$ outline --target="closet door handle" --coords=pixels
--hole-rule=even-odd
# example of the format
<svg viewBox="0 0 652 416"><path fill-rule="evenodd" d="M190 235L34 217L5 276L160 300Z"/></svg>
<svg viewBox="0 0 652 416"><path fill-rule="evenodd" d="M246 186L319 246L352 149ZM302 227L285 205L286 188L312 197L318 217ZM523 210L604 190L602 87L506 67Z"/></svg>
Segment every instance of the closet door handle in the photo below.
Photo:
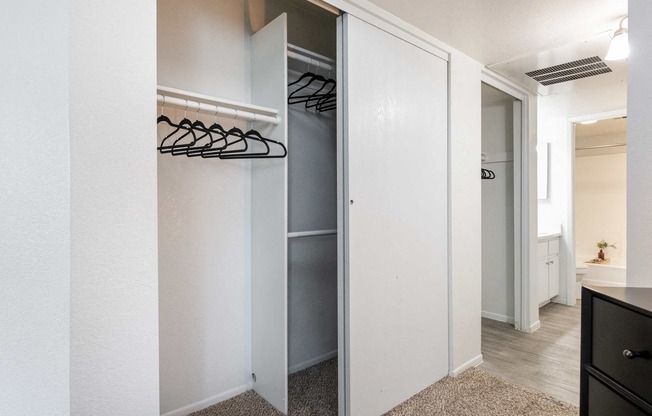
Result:
<svg viewBox="0 0 652 416"><path fill-rule="evenodd" d="M554 264L554 260L552 260L551 259L550 264Z"/></svg>

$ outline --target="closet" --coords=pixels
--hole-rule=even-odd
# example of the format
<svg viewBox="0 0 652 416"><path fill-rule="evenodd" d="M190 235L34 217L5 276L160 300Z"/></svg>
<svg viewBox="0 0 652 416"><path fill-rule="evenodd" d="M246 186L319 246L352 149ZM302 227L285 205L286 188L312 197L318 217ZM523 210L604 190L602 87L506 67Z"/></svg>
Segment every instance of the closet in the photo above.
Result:
<svg viewBox="0 0 652 416"><path fill-rule="evenodd" d="M411 43L347 13L336 16L303 1L219 1L181 2L159 0L159 84L212 97L209 103L221 108L218 98L243 104L235 114L210 114L215 108L175 107L158 111L177 122L185 117L201 119L205 126L217 120L226 129L237 127L245 134L253 129L263 138L283 144L287 156L246 159L159 156L159 187L161 374L162 414L226 399L250 387L281 412L288 412L288 376L294 372L337 357L338 415L380 415L448 374L448 265L447 61L429 45ZM294 95L322 94L299 104L291 96L306 80L290 86L308 71L324 78Z"/></svg>
<svg viewBox="0 0 652 416"><path fill-rule="evenodd" d="M482 87L482 153L481 157L482 169L482 195L482 317L510 323L515 323L514 292L515 261L514 228L514 107L516 100L511 96L483 82Z"/></svg>

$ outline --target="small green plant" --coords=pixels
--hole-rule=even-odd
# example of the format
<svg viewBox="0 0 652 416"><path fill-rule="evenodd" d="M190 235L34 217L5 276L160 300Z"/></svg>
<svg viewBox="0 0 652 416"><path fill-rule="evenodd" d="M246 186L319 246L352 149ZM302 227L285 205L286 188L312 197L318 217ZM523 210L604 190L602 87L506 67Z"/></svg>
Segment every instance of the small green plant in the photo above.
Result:
<svg viewBox="0 0 652 416"><path fill-rule="evenodd" d="M601 250L603 250L609 247L611 247L615 249L617 249L617 248L614 244L610 244L608 243L603 239L595 245Z"/></svg>

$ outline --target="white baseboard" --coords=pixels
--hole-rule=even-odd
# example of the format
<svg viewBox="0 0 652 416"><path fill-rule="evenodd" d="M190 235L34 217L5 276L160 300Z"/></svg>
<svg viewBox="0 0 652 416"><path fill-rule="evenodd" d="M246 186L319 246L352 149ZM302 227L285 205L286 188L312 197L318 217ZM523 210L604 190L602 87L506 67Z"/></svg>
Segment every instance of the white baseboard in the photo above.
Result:
<svg viewBox="0 0 652 416"><path fill-rule="evenodd" d="M454 369L449 372L449 376L456 377L468 369L473 367L477 367L478 365L482 364L483 360L483 358L482 354L477 355L479 356L474 357L466 362L460 366Z"/></svg>
<svg viewBox="0 0 652 416"><path fill-rule="evenodd" d="M564 298L556 297L551 300L551 303L554 303L566 305L568 304L567 299L568 298Z"/></svg>
<svg viewBox="0 0 652 416"><path fill-rule="evenodd" d="M161 415L162 416L186 416L191 413L201 410L205 408L229 399L251 389L253 384L249 383L208 398L182 407Z"/></svg>
<svg viewBox="0 0 652 416"><path fill-rule="evenodd" d="M289 368L289 374L297 372L310 367L337 356L339 351L337 349L316 357L294 365Z"/></svg>
<svg viewBox="0 0 652 416"><path fill-rule="evenodd" d="M502 322L504 322L512 324L515 322L514 317L510 317L503 315L485 311L482 311L481 315L482 317Z"/></svg>
<svg viewBox="0 0 652 416"><path fill-rule="evenodd" d="M541 324L540 320L538 320L536 321L530 325L529 329L525 330L527 331L525 332L532 333L541 328Z"/></svg>

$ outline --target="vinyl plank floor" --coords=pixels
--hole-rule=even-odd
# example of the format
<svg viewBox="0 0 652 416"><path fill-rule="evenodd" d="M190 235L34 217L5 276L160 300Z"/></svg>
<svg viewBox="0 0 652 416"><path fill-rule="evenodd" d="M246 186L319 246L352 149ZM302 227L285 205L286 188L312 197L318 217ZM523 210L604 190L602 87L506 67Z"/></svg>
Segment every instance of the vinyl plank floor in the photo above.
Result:
<svg viewBox="0 0 652 416"><path fill-rule="evenodd" d="M531 334L515 330L513 325L488 319L482 317L482 350L484 362L479 368L513 383L542 392L569 403L578 406L579 402L580 356L580 332L581 310L580 305L573 307L551 303L540 309L541 328Z"/></svg>

